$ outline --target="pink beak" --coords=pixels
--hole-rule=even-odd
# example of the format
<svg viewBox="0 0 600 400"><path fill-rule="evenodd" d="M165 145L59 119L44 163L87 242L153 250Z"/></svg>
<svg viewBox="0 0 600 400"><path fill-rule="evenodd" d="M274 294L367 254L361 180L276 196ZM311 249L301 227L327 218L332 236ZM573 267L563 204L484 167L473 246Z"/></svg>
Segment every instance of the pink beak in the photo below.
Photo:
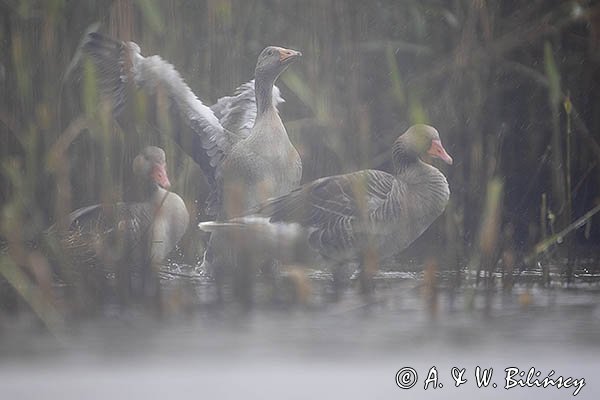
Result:
<svg viewBox="0 0 600 400"><path fill-rule="evenodd" d="M284 61L290 58L294 58L302 56L302 53L298 51L292 50L291 49L279 48L279 57L280 61Z"/></svg>
<svg viewBox="0 0 600 400"><path fill-rule="evenodd" d="M453 159L446 151L442 145L441 141L436 139L432 141L430 148L427 152L432 157L441 159L448 164L451 165L453 164Z"/></svg>
<svg viewBox="0 0 600 400"><path fill-rule="evenodd" d="M166 170L166 162L161 164L156 164L152 170L151 175L155 182L157 182L162 188L167 189L171 186Z"/></svg>

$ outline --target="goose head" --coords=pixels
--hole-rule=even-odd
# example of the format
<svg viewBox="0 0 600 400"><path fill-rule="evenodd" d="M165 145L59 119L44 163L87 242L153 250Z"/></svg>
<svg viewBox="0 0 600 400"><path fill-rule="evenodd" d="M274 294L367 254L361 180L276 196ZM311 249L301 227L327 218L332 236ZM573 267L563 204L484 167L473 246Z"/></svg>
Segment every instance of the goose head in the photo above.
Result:
<svg viewBox="0 0 600 400"><path fill-rule="evenodd" d="M453 162L452 158L443 147L438 131L434 127L423 124L417 124L412 126L403 134L395 142L392 149L394 164L398 168L408 163L413 162L426 154L431 157L440 159L451 166Z"/></svg>
<svg viewBox="0 0 600 400"><path fill-rule="evenodd" d="M302 53L298 51L274 46L268 46L259 54L255 72L256 79L268 79L274 81L289 65L302 56Z"/></svg>
<svg viewBox="0 0 600 400"><path fill-rule="evenodd" d="M133 166L133 172L138 178L146 182L153 187L160 187L167 190L170 186L170 182L166 170L166 159L165 152L160 148L153 146L148 146L142 150L138 156L134 159Z"/></svg>

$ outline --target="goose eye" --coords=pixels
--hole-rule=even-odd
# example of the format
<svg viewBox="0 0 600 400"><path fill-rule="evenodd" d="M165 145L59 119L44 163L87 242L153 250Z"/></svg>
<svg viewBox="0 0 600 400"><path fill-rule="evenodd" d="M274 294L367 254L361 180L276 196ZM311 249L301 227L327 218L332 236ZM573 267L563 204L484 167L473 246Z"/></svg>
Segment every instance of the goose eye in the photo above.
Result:
<svg viewBox="0 0 600 400"><path fill-rule="evenodd" d="M274 55L273 54L273 50L271 49L269 50L268 50L267 54L270 56Z"/></svg>

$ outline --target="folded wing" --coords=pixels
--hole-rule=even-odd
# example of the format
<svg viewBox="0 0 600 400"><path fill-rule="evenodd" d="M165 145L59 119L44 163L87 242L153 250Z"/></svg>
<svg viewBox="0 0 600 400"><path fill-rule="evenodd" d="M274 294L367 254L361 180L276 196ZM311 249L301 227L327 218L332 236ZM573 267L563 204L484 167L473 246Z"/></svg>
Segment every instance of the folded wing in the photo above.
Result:
<svg viewBox="0 0 600 400"><path fill-rule="evenodd" d="M269 201L258 210L258 214L269 218L272 223L283 222L300 224L312 230L309 240L311 245L323 253L334 252L351 252L361 246L360 240L386 223L387 214L393 209L392 204L394 200L393 191L397 185L393 176L382 171L372 170L365 170L353 173L323 178L319 179L296 190L287 195Z"/></svg>

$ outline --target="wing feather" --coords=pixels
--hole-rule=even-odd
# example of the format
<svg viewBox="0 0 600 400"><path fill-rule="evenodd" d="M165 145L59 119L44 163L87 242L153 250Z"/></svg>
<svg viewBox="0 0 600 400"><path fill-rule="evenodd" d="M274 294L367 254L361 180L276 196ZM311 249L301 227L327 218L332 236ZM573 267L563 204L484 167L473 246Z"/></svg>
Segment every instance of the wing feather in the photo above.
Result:
<svg viewBox="0 0 600 400"><path fill-rule="evenodd" d="M373 226L373 222L377 222L383 208L392 201L391 196L395 186L396 182L393 176L382 171L372 170L366 170L353 173L322 178L303 186L284 196L269 201L260 208L257 213L270 219L272 223L281 222L298 223L312 230L309 240L311 245L325 252L348 250L359 247L365 233Z"/></svg>
<svg viewBox="0 0 600 400"><path fill-rule="evenodd" d="M193 132L191 141L179 132L175 132L172 138L199 164L210 183L214 185L220 163L229 150L241 137L224 128L212 110L198 99L173 66L157 55L149 57L142 56L138 45L133 42L124 42L112 39L96 32L91 32L84 41L83 49L96 67L97 77L101 92L111 100L115 115L120 114L127 101L128 87L130 81L136 88L141 89L151 96L155 96L160 90L170 102L169 110ZM192 142L191 150L185 144Z"/></svg>

